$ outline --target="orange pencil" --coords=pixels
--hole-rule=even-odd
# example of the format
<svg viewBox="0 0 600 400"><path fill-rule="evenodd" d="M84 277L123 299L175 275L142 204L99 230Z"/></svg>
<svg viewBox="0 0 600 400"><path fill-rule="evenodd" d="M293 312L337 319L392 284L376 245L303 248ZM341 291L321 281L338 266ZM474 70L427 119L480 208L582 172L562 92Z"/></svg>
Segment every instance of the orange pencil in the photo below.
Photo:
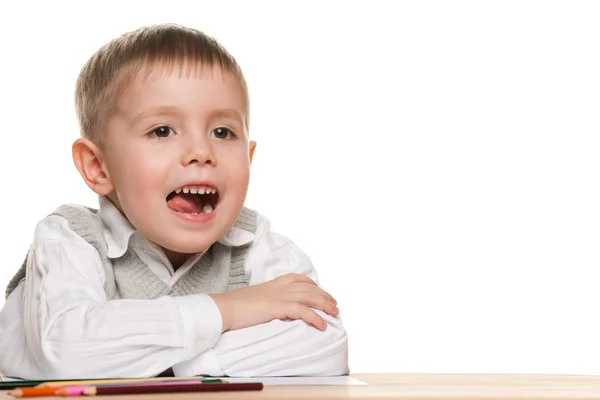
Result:
<svg viewBox="0 0 600 400"><path fill-rule="evenodd" d="M55 396L56 394L57 388L52 388L48 387L42 388L37 388L24 388L16 389L8 393L10 395L14 397L20 398L27 397L40 397Z"/></svg>

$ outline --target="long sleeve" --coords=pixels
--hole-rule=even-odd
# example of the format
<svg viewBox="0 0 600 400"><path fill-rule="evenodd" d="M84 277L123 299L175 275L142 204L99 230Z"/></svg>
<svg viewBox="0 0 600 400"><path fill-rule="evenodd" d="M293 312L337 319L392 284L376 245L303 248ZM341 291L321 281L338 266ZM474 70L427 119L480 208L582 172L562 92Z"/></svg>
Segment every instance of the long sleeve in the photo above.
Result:
<svg viewBox="0 0 600 400"><path fill-rule="evenodd" d="M173 366L176 375L192 375L196 374L243 377L256 376L330 376L343 375L349 373L348 358L348 343L347 336L340 317L332 317L317 311L326 321L328 325L326 331L320 331L301 320L274 320L268 323L222 334L215 347L193 359ZM250 284L258 284L288 273L298 273L308 276L318 283L318 276L309 258L299 247L286 237L269 231L269 222L261 216L255 240L247 261L247 269L251 276Z"/></svg>
<svg viewBox="0 0 600 400"><path fill-rule="evenodd" d="M218 308L208 295L196 295L177 297L164 297L153 300L107 300L103 287L104 274L100 259L95 249L69 229L67 221L59 216L51 216L41 221L37 226L27 265L27 277L9 297L0 315L0 367L6 375L30 379L42 379L153 376L176 364L193 358L214 346L221 333L222 320Z"/></svg>

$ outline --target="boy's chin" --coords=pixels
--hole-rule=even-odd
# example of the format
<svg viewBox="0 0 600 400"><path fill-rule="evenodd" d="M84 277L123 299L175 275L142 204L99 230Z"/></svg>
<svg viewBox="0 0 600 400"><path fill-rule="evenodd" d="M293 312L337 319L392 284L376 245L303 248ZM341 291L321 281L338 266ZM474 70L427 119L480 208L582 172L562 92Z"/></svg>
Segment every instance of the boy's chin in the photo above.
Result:
<svg viewBox="0 0 600 400"><path fill-rule="evenodd" d="M188 240L192 238L185 238L188 239L185 243L180 242L176 243L166 243L166 245L160 246L165 249L175 253L186 254L194 254L198 253L203 252L209 249L211 245L215 243L219 239L214 237L214 240L207 240L206 236L201 239L196 241Z"/></svg>

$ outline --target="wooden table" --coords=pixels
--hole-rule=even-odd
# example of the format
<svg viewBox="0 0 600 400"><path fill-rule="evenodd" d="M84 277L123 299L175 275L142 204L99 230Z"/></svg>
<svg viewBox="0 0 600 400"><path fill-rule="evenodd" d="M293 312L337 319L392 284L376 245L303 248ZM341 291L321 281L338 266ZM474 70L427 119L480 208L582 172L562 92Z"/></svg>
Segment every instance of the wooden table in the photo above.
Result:
<svg viewBox="0 0 600 400"><path fill-rule="evenodd" d="M160 400L183 399L246 399L255 398L278 399L410 399L426 400L435 399L492 399L496 400L507 399L567 399L571 400L588 399L600 399L600 376L562 375L461 374L352 374L352 376L369 384L369 386L266 386L262 392L194 393L159 395L104 396L108 400L134 400L149 399ZM0 400L13 399L5 391L0 393Z"/></svg>

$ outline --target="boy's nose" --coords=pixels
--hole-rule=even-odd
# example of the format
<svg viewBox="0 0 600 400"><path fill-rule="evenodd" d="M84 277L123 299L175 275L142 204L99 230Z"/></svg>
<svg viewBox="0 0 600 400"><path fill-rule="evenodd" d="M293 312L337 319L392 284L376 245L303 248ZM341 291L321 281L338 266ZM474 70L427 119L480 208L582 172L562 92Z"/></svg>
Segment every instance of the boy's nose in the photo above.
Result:
<svg viewBox="0 0 600 400"><path fill-rule="evenodd" d="M203 140L201 139L190 140L185 144L185 148L183 154L182 162L185 166L191 164L195 164L202 165L206 164L214 166L216 165L216 159L212 148L210 143L210 139L207 138Z"/></svg>

